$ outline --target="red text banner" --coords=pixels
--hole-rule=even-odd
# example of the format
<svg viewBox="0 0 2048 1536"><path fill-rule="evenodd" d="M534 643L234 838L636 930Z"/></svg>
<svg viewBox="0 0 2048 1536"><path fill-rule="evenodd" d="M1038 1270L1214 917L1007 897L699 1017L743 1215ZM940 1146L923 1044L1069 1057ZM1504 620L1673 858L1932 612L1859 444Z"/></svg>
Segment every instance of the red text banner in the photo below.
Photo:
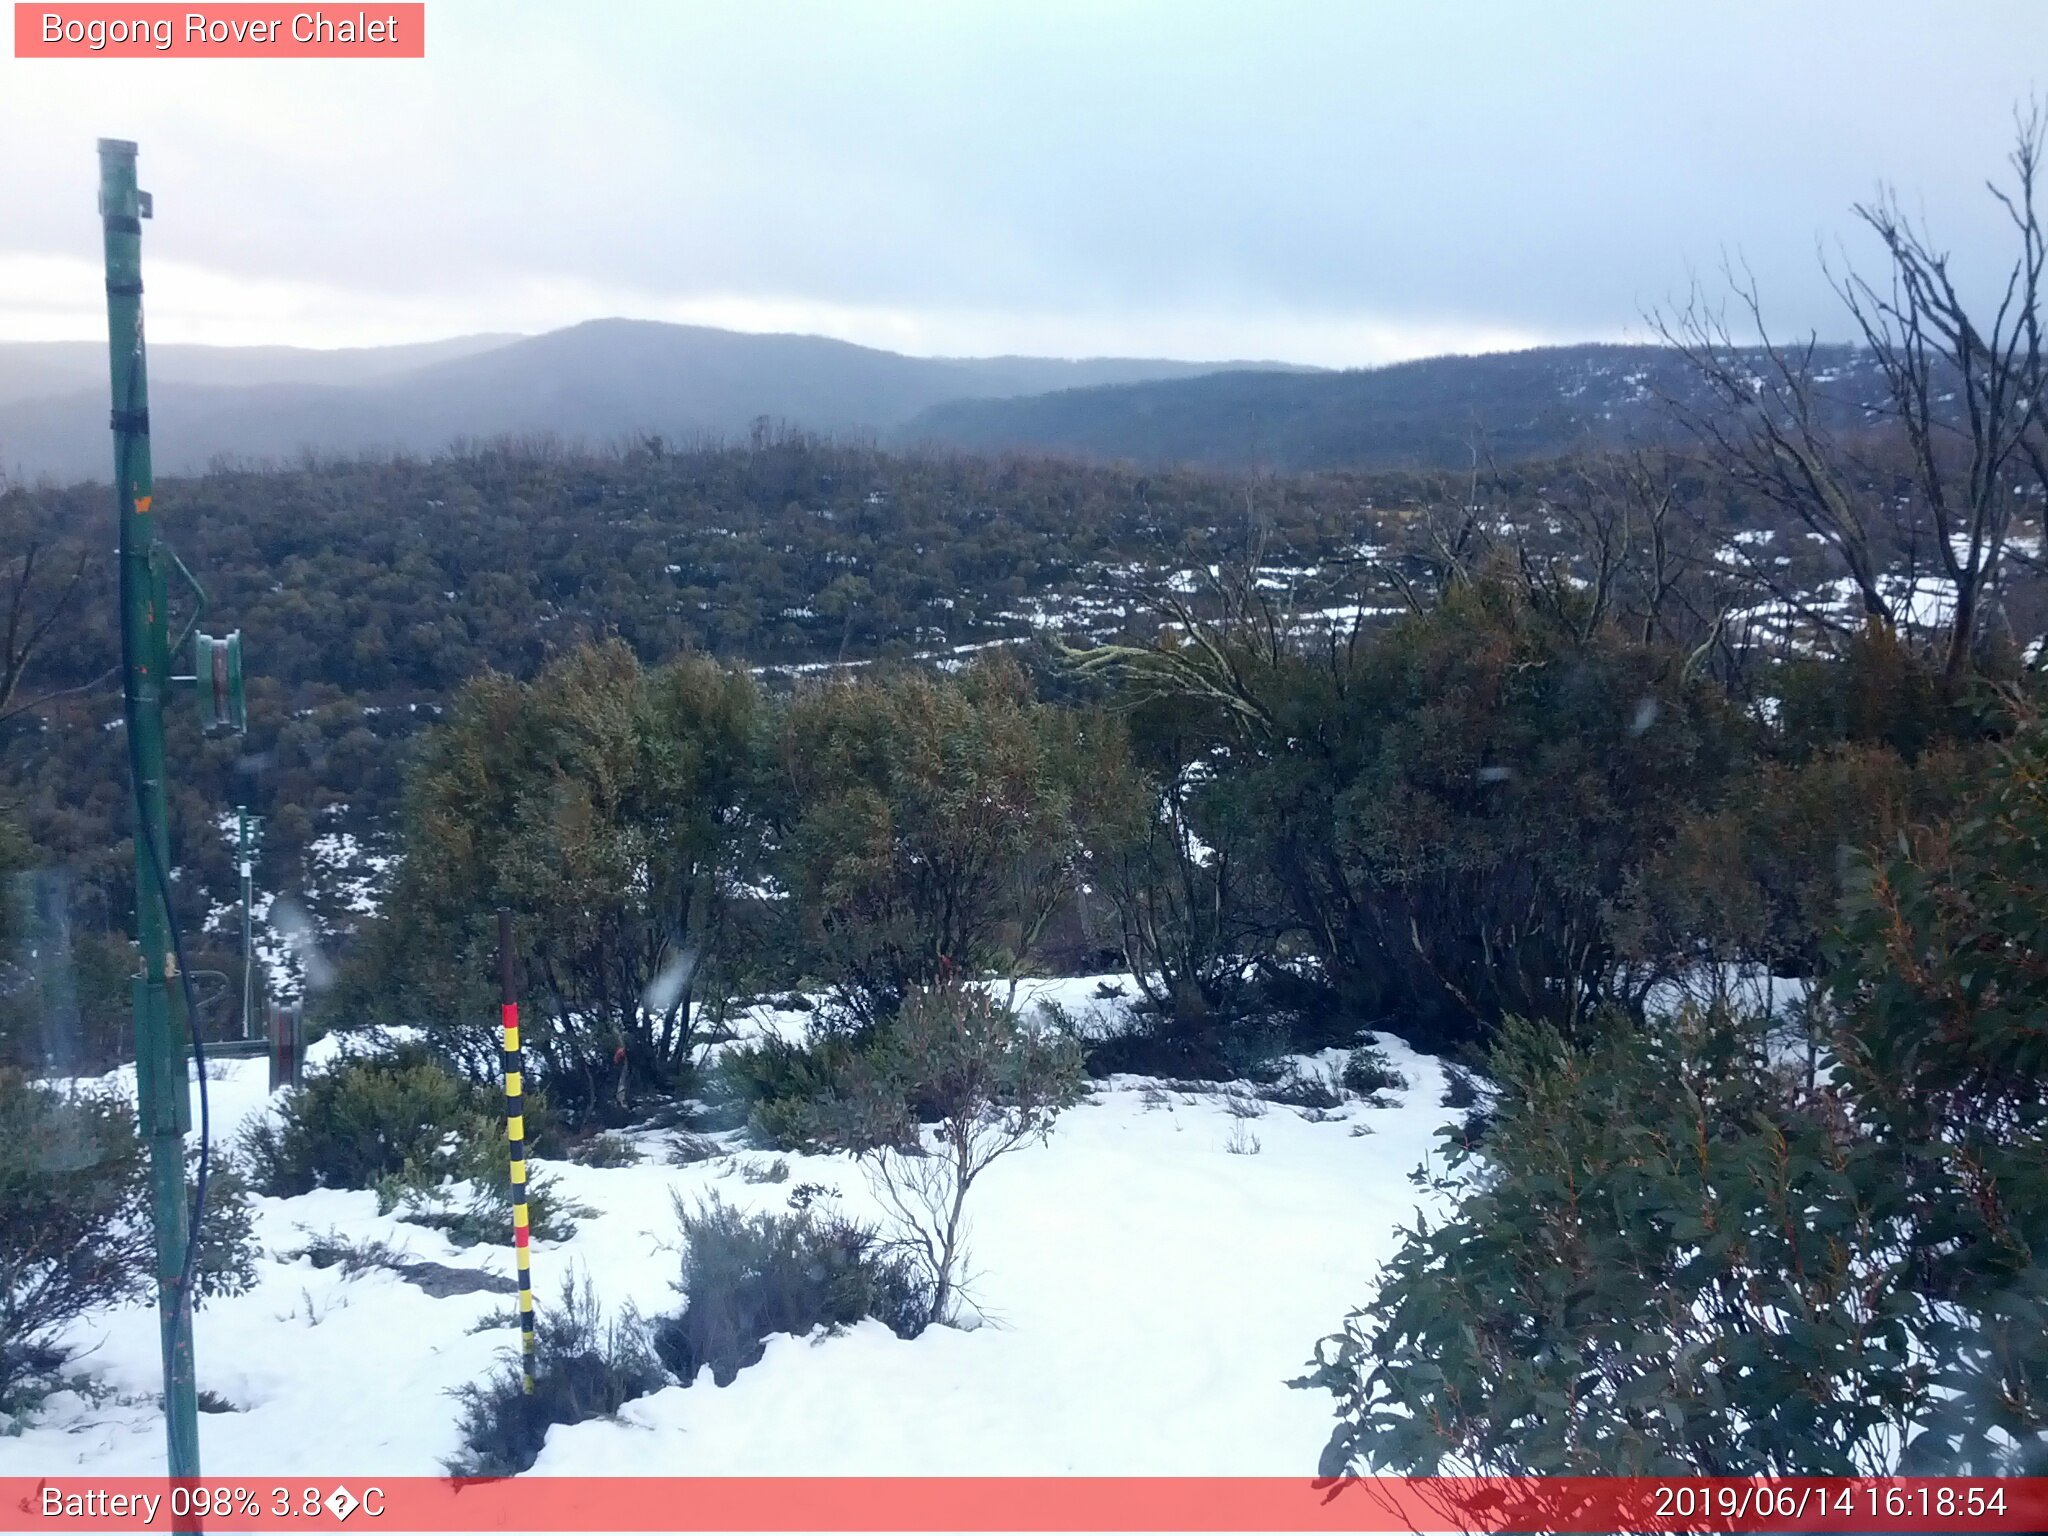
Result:
<svg viewBox="0 0 2048 1536"><path fill-rule="evenodd" d="M425 58L425 4L391 3L352 7L251 3L197 5L24 3L14 4L14 52L18 58Z"/></svg>
<svg viewBox="0 0 2048 1536"><path fill-rule="evenodd" d="M1452 1531L2012 1532L2048 1530L2048 1479L1879 1478L1748 1479L1708 1478L1357 1479L1336 1483L1282 1478L606 1478L522 1477L510 1479L225 1477L191 1481L57 1476L0 1479L0 1531L96 1532L213 1531L532 1532L995 1532Z"/></svg>

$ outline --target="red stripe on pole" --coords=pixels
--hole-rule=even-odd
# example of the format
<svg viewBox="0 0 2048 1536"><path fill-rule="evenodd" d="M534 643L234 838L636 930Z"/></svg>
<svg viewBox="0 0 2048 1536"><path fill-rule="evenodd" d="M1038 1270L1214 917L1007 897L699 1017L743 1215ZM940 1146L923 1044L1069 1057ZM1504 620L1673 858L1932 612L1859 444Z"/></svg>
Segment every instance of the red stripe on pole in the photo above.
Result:
<svg viewBox="0 0 2048 1536"><path fill-rule="evenodd" d="M516 1246L523 1247L529 1246L530 1228L524 1225L515 1226L514 1233Z"/></svg>

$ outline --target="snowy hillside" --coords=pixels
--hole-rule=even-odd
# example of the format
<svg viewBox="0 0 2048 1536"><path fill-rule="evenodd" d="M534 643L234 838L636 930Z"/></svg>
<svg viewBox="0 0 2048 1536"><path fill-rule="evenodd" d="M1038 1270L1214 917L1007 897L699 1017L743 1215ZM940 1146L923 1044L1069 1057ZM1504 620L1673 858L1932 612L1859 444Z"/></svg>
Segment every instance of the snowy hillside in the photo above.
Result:
<svg viewBox="0 0 2048 1536"><path fill-rule="evenodd" d="M620 1419L554 1429L535 1471L545 1474L1311 1474L1329 1427L1329 1398L1285 1385L1368 1286L1420 1196L1407 1179L1448 1119L1439 1066L1383 1036L1387 1057L1412 1085L1385 1109L1353 1101L1322 1119L1244 1098L1182 1091L1132 1077L1097 1083L1045 1144L1002 1161L976 1190L971 1237L972 1292L989 1319L974 1330L938 1327L906 1342L871 1320L835 1337L779 1338L728 1387L675 1385L629 1404ZM196 1319L198 1382L213 1407L201 1420L203 1466L211 1474L438 1474L458 1446L452 1389L481 1379L515 1338L507 1295L490 1290L437 1297L386 1268L349 1275L291 1255L328 1232L509 1281L510 1249L456 1249L441 1232L378 1215L369 1191L332 1191L256 1202L260 1279L247 1295L211 1302ZM673 1132L629 1133L644 1161L612 1168L536 1162L588 1216L565 1245L536 1244L535 1278L544 1305L573 1270L588 1273L607 1309L630 1304L649 1317L677 1307L674 1200L716 1195L747 1210L784 1210L800 1185L822 1185L851 1216L878 1216L861 1171L847 1158L744 1151L679 1167L668 1161ZM84 1388L59 1394L0 1443L0 1473L148 1473L163 1464L155 1310L137 1306L94 1316L74 1333ZM217 1140L265 1111L264 1062L219 1063L210 1088ZM1042 986L1072 1011L1095 1007L1095 978Z"/></svg>

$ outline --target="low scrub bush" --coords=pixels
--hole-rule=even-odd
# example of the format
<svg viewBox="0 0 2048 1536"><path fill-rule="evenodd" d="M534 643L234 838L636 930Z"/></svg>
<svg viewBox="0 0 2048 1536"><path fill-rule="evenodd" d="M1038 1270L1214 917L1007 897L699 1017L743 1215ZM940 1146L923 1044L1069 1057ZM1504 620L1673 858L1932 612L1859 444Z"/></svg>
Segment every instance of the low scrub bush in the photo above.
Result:
<svg viewBox="0 0 2048 1536"><path fill-rule="evenodd" d="M727 1097L744 1109L746 1123L754 1141L765 1147L788 1150L810 1150L816 1143L809 1130L809 1106L832 1096L857 1048L848 1040L830 1035L813 1041L796 1041L771 1034L759 1040L729 1047L718 1061L718 1080Z"/></svg>
<svg viewBox="0 0 2048 1536"><path fill-rule="evenodd" d="M396 1212L401 1219L442 1230L459 1246L507 1241L513 1227L513 1208L506 1143L497 1121L475 1116L451 1131L432 1155L408 1164L376 1184L380 1214ZM589 1210L560 1196L556 1177L529 1169L525 1195L531 1231L536 1238L556 1243L573 1235L575 1219L590 1215Z"/></svg>
<svg viewBox="0 0 2048 1536"><path fill-rule="evenodd" d="M285 1257L306 1259L315 1269L339 1268L344 1277L353 1279L378 1270L394 1268L406 1261L407 1255L382 1240L355 1238L331 1228L327 1232L315 1234L309 1231L304 1245Z"/></svg>
<svg viewBox="0 0 2048 1536"><path fill-rule="evenodd" d="M1761 1026L1724 1015L1688 1015L1649 1032L1619 1024L1590 1045L1571 1044L1550 1028L1510 1022L1490 1060L1503 1092L1481 1166L1453 1132L1436 1187L1459 1201L1450 1220L1408 1231L1374 1299L1323 1345L1310 1378L1339 1397L1341 1421L1322 1458L1326 1476L1373 1470L1429 1475L1852 1475L1887 1471L1925 1389L1926 1364L1909 1342L1917 1302L1909 1285L1881 1282L1871 1263L1887 1245L1884 1183L1858 1173L1853 1128L1834 1105L1772 1069Z"/></svg>
<svg viewBox="0 0 2048 1536"><path fill-rule="evenodd" d="M605 1168L632 1166L641 1160L640 1153L629 1140L613 1132L601 1132L571 1144L568 1150L568 1159L582 1166Z"/></svg>
<svg viewBox="0 0 2048 1536"><path fill-rule="evenodd" d="M68 1355L55 1338L66 1325L91 1312L147 1294L155 1277L147 1157L136 1126L134 1106L124 1095L103 1091L66 1092L0 1068L0 1411L17 1412L52 1386ZM195 1298L240 1293L253 1282L254 1255L246 1187L233 1167L217 1154L210 1169L195 1281Z"/></svg>
<svg viewBox="0 0 2048 1536"><path fill-rule="evenodd" d="M1255 1096L1234 1090L1227 1090L1220 1097L1227 1114L1240 1121L1263 1117L1268 1112L1265 1101Z"/></svg>
<svg viewBox="0 0 2048 1536"><path fill-rule="evenodd" d="M66 1358L50 1335L85 1312L127 1300L142 1290L152 1261L148 1226L133 1221L135 1193L146 1175L132 1105L112 1093L61 1094L13 1072L0 1072L0 1403L25 1396L31 1383L51 1378Z"/></svg>
<svg viewBox="0 0 2048 1536"><path fill-rule="evenodd" d="M850 1062L836 1093L814 1105L808 1126L819 1142L855 1151L867 1168L872 1188L892 1221L891 1237L916 1258L932 1287L932 1317L939 1321L953 1321L966 1253L966 1207L973 1184L996 1159L1049 1136L1057 1116L1080 1097L1085 1080L1080 1048L1062 1034L1034 1031L984 990L955 981L913 991L901 1009Z"/></svg>
<svg viewBox="0 0 2048 1536"><path fill-rule="evenodd" d="M1238 1081L1268 1082L1279 1076L1294 1040L1286 1019L1261 1012L1214 1015L1197 1028L1145 1005L1129 1010L1122 1021L1109 1027L1080 1025L1049 1005L1041 1005L1081 1048L1087 1074L1098 1077L1123 1074L1205 1082Z"/></svg>
<svg viewBox="0 0 2048 1536"><path fill-rule="evenodd" d="M1367 1099L1391 1091L1407 1089L1410 1085L1405 1076L1392 1067L1385 1054L1377 1045L1368 1043L1351 1051L1342 1068L1342 1084L1349 1091Z"/></svg>
<svg viewBox="0 0 2048 1536"><path fill-rule="evenodd" d="M788 1213L744 1214L714 1197L693 1209L676 1202L684 1249L679 1288L685 1298L684 1310L656 1325L653 1344L663 1364L687 1385L708 1367L716 1384L728 1385L742 1368L761 1359L767 1337L781 1332L803 1337L819 1327L838 1329L872 1316L904 1338L915 1337L930 1322L930 1292L911 1264L880 1241L873 1229L802 1207Z"/></svg>
<svg viewBox="0 0 2048 1536"><path fill-rule="evenodd" d="M258 1189L273 1196L299 1195L321 1187L374 1189L382 1212L445 1230L459 1242L501 1241L511 1228L511 1200L501 1097L460 1077L430 1045L409 1041L348 1054L307 1078L305 1086L288 1094L279 1109L246 1130L239 1148ZM527 1197L535 1235L554 1240L569 1235L576 1209L558 1198L547 1175L530 1176ZM528 1096L528 1154L549 1135L545 1106Z"/></svg>
<svg viewBox="0 0 2048 1536"><path fill-rule="evenodd" d="M243 1136L242 1151L257 1189L268 1195L283 1197L305 1194L316 1188L374 1188L381 1180L455 1156L449 1135L473 1128L483 1110L478 1091L455 1074L432 1049L414 1041L371 1051L357 1051L307 1075L304 1086L288 1093L274 1115L257 1122Z"/></svg>
<svg viewBox="0 0 2048 1536"><path fill-rule="evenodd" d="M195 1267L195 1305L202 1306L209 1297L242 1295L255 1284L254 1216L248 1179L237 1159L223 1148L214 1148L210 1156L206 1189L206 1207L201 1221L200 1246ZM196 1188L198 1155L195 1148L188 1156L188 1188ZM143 1180L138 1180L138 1201L146 1201ZM138 1218L146 1206L138 1204Z"/></svg>
<svg viewBox="0 0 2048 1536"><path fill-rule="evenodd" d="M627 1402L664 1386L666 1377L649 1344L645 1324L628 1308L606 1323L587 1275L580 1284L571 1276L558 1307L541 1309L537 1319L533 1393L524 1389L522 1358L512 1350L485 1383L460 1387L462 1450L445 1465L456 1477L503 1477L528 1471L538 1458L549 1428L614 1415Z"/></svg>
<svg viewBox="0 0 2048 1536"><path fill-rule="evenodd" d="M669 1143L667 1162L677 1166L687 1166L724 1156L724 1149L720 1143L707 1136L695 1132L683 1131L676 1134Z"/></svg>
<svg viewBox="0 0 2048 1536"><path fill-rule="evenodd" d="M1278 1081L1264 1088L1259 1095L1267 1101L1313 1111L1327 1111L1341 1106L1346 1098L1346 1091L1339 1069L1303 1069L1291 1063Z"/></svg>

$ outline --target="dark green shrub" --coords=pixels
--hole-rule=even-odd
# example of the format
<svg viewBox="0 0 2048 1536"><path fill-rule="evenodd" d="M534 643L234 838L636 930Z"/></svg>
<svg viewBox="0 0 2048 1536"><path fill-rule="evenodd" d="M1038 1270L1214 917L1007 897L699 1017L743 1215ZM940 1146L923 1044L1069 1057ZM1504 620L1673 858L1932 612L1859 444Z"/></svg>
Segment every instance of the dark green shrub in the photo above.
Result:
<svg viewBox="0 0 2048 1536"><path fill-rule="evenodd" d="M2036 723L2015 740L1956 818L1902 840L1887 858L1856 860L1829 986L1837 1024L1828 1042L1847 1100L1873 1148L1866 1179L1908 1241L1895 1283L1920 1289L1931 1301L1921 1342L1937 1373L1921 1431L1908 1450L1905 1471L2040 1473L2048 1469L2048 1163L2048 897L2041 875L2048 842L2048 730Z"/></svg>
<svg viewBox="0 0 2048 1536"><path fill-rule="evenodd" d="M693 1210L676 1203L685 1248L679 1288L686 1299L683 1311L655 1325L654 1346L665 1366L687 1385L706 1367L717 1385L729 1385L740 1369L761 1359L767 1336L781 1332L803 1337L820 1326L837 1329L872 1316L904 1338L914 1337L930 1322L930 1294L911 1265L880 1242L872 1229L806 1209L748 1216L713 1197Z"/></svg>
<svg viewBox="0 0 2048 1536"><path fill-rule="evenodd" d="M750 790L763 696L749 672L690 653L648 669L622 641L562 649L526 681L488 670L470 678L418 751L405 788L403 860L369 940L345 979L381 1017L429 1019L467 1042L488 1077L496 931L494 908L514 912L524 975L524 1039L531 1078L576 1126L628 1124L646 1105L686 1093L704 1031L696 999L738 990L731 967L737 886L753 877L759 834Z"/></svg>
<svg viewBox="0 0 2048 1536"><path fill-rule="evenodd" d="M237 1160L223 1148L214 1147L209 1160L205 1210L201 1224L201 1243L195 1268L195 1305L203 1306L209 1297L242 1295L255 1284L254 1214L248 1180ZM188 1187L196 1185L197 1149L188 1156Z"/></svg>
<svg viewBox="0 0 2048 1536"><path fill-rule="evenodd" d="M806 1151L816 1143L805 1131L808 1106L831 1095L857 1049L851 1040L834 1035L803 1042L771 1034L756 1041L732 1045L718 1058L717 1081L733 1102L744 1107L748 1129L757 1143L772 1148Z"/></svg>
<svg viewBox="0 0 2048 1536"><path fill-rule="evenodd" d="M71 906L76 894L60 872L27 869L10 878L0 871L0 908L19 931L0 938L0 1064L36 1073L77 1076L104 1073L133 1055L130 980L134 962L133 944L125 937L82 926Z"/></svg>
<svg viewBox="0 0 2048 1536"><path fill-rule="evenodd" d="M20 1407L49 1384L67 1356L52 1340L56 1331L87 1312L142 1296L152 1288L155 1273L147 1158L136 1127L134 1104L114 1092L65 1092L0 1068L0 1412ZM234 1166L216 1151L210 1171L195 1279L195 1300L241 1293L253 1283L254 1254L247 1188Z"/></svg>
<svg viewBox="0 0 2048 1536"><path fill-rule="evenodd" d="M145 1187L145 1163L131 1103L115 1093L63 1094L6 1069L0 1069L0 1403L20 1397L31 1380L47 1379L65 1358L50 1339L56 1330L88 1311L117 1304L140 1293L153 1266L148 1226L136 1222L136 1200Z"/></svg>
<svg viewBox="0 0 2048 1536"><path fill-rule="evenodd" d="M415 1041L349 1054L308 1075L302 1088L289 1092L273 1115L246 1130L241 1147L256 1188L271 1196L294 1196L319 1187L368 1188L407 1170L445 1165L452 1173L458 1153L455 1139L484 1115L477 1092L455 1074L431 1048Z"/></svg>
<svg viewBox="0 0 2048 1536"><path fill-rule="evenodd" d="M1446 1085L1441 1101L1442 1107L1454 1109L1472 1109L1480 1104L1480 1096L1477 1085L1471 1074L1463 1069L1455 1066L1445 1066L1444 1071Z"/></svg>
<svg viewBox="0 0 2048 1536"><path fill-rule="evenodd" d="M1116 949L1153 1018L1150 1033L1160 1044L1182 1046L1181 1059L1157 1066L1115 1069L1181 1076L1247 1006L1244 957L1248 945L1257 944L1251 901L1250 817L1236 799L1237 781L1214 771L1228 730L1213 709L1140 696L1122 712L1086 721L1091 747L1087 770L1075 787L1080 857L1091 892L1103 897L1115 924Z"/></svg>
<svg viewBox="0 0 2048 1536"><path fill-rule="evenodd" d="M504 1477L528 1471L539 1456L549 1427L613 1415L627 1402L662 1387L666 1378L648 1343L645 1325L629 1310L605 1323L587 1275L580 1286L572 1275L558 1307L542 1309L537 1317L534 1392L524 1391L521 1357L514 1350L484 1383L460 1387L462 1451L446 1464L451 1475L459 1477Z"/></svg>
<svg viewBox="0 0 2048 1536"><path fill-rule="evenodd" d="M309 1075L303 1088L287 1094L276 1112L246 1129L239 1149L259 1190L285 1197L321 1187L374 1189L382 1211L448 1231L459 1242L500 1241L511 1231L511 1203L502 1098L459 1077L431 1045L410 1041L358 1050ZM550 1177L529 1176L528 1201L534 1234L557 1241L573 1232L571 1218L580 1213L555 1196ZM529 1097L529 1156L547 1136L546 1106Z"/></svg>
<svg viewBox="0 0 2048 1536"><path fill-rule="evenodd" d="M1014 657L989 652L958 677L920 669L837 678L799 687L782 714L771 775L778 878L800 916L806 959L833 989L828 1013L844 1028L863 1037L892 1019L912 989L955 973L1014 973L1036 945L1075 882L1074 782L1090 765L1078 716L1040 703Z"/></svg>
<svg viewBox="0 0 2048 1536"><path fill-rule="evenodd" d="M1397 1017L1406 1036L1431 1049L1482 1040L1507 1015L1548 1019L1568 1028L1621 1000L1613 908L1689 808L1713 802L1748 733L1718 688L1678 651L1640 641L1570 598L1538 603L1519 572L1485 569L1447 586L1434 605L1325 650L1293 644L1253 586L1219 595L1225 616L1212 625L1181 611L1167 636L1145 651L1105 645L1081 664L1120 675L1137 691L1200 709L1222 708L1231 729L1216 794L1230 806L1230 842L1247 850L1269 915L1310 946L1329 1014L1354 1021Z"/></svg>
<svg viewBox="0 0 2048 1536"><path fill-rule="evenodd" d="M1405 1090L1410 1086L1405 1076L1392 1067L1383 1051L1377 1045L1367 1044L1354 1049L1347 1058L1342 1070L1342 1084L1352 1093L1369 1098L1388 1091Z"/></svg>
<svg viewBox="0 0 2048 1536"><path fill-rule="evenodd" d="M2048 1461L2048 1333L2043 1329L2048 1241L2048 989L2048 900L2039 873L2048 835L2048 735L2034 725L2013 740L1949 823L1905 835L1886 858L1854 860L1825 1003L1810 1017L1820 1072L1775 1066L1764 1023L1698 1014L1576 1045L1528 1025L1507 1030L1491 1061L1501 1088L1477 1163L1454 1133L1441 1188L1458 1202L1448 1223L1410 1231L1373 1301L1321 1348L1311 1383L1335 1392L1341 1411L1322 1469L1416 1473L2037 1474Z"/></svg>
<svg viewBox="0 0 2048 1536"><path fill-rule="evenodd" d="M1344 1102L1346 1094L1340 1071L1335 1069L1319 1072L1312 1069L1305 1071L1291 1064L1278 1081L1261 1090L1260 1096L1269 1102L1320 1111L1337 1108Z"/></svg>
<svg viewBox="0 0 2048 1536"><path fill-rule="evenodd" d="M1309 1384L1335 1393L1341 1418L1321 1461L1324 1474L1845 1474L1878 1472L1923 1396L1928 1369L1909 1343L1919 1299L1873 1270L1890 1234L1882 1196L1864 1185L1848 1120L1771 1067L1761 1025L1726 1017L1685 1016L1651 1033L1619 1026L1587 1046L1569 1044L1551 1029L1511 1022L1490 1058L1504 1093L1479 1164L1453 1133L1436 1187L1458 1200L1449 1220L1410 1229L1371 1302L1321 1347Z"/></svg>
<svg viewBox="0 0 2048 1536"><path fill-rule="evenodd" d="M1984 755L1937 744L1908 759L1884 744L1841 743L1753 766L1712 809L1690 813L1616 906L1616 931L1629 958L1662 974L1680 973L1702 961L1759 963L1775 975L1813 976L1823 969L1823 944L1837 922L1844 891L1845 854L1893 846L1902 830L1951 812L1970 782L1970 763Z"/></svg>
<svg viewBox="0 0 2048 1536"><path fill-rule="evenodd" d="M1177 1019L1146 1004L1129 1010L1123 1020L1106 1028L1085 1029L1069 1023L1062 1027L1081 1047L1087 1072L1097 1077L1121 1074L1206 1082L1272 1081L1282 1073L1282 1062L1294 1044L1288 1021L1259 1009L1248 996L1238 996L1240 1007L1214 1012L1197 1024Z"/></svg>

